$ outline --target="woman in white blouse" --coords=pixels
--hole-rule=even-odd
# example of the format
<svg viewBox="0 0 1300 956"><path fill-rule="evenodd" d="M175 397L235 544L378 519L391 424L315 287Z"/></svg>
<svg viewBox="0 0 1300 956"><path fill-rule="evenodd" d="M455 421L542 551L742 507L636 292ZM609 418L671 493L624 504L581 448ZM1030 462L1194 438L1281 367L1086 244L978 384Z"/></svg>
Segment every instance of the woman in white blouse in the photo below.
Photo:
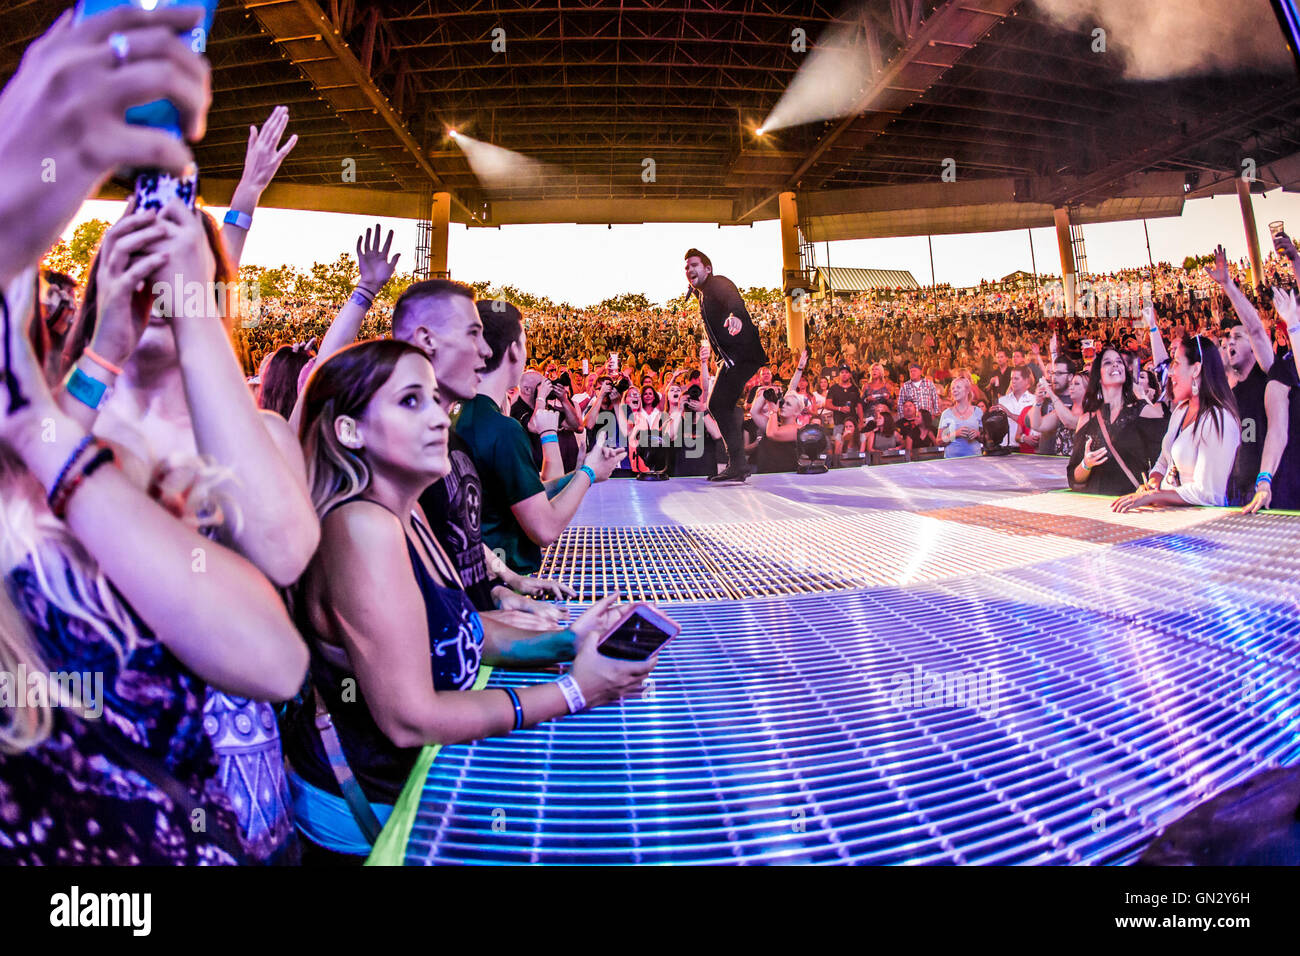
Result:
<svg viewBox="0 0 1300 956"><path fill-rule="evenodd" d="M1216 344L1202 335L1181 339L1172 356L1166 389L1174 407L1158 459L1148 480L1136 491L1115 500L1113 510L1123 513L1147 505L1226 506L1227 487L1241 438L1238 412Z"/></svg>

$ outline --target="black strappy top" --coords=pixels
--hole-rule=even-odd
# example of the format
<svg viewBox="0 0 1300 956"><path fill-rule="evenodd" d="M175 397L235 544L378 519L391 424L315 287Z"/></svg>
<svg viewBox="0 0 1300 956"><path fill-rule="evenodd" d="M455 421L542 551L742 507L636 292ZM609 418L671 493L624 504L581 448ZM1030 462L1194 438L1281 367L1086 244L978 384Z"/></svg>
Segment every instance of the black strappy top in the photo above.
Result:
<svg viewBox="0 0 1300 956"><path fill-rule="evenodd" d="M376 724L351 667L344 664L345 655L335 646L322 651L323 643L301 607L296 612L297 624L311 651L310 677L322 696L331 715L349 765L370 802L394 804L419 755L420 747L397 748ZM462 588L455 570L419 516L414 516L414 526L439 571L452 586L444 586L433 578L409 537L406 542L415 578L423 597L430 641L430 667L436 692L471 689L477 677L482 654L483 628L477 612ZM291 707L284 723L284 748L296 773L313 786L341 796L314 722L314 711L309 698L304 706ZM351 498L335 507L363 499Z"/></svg>

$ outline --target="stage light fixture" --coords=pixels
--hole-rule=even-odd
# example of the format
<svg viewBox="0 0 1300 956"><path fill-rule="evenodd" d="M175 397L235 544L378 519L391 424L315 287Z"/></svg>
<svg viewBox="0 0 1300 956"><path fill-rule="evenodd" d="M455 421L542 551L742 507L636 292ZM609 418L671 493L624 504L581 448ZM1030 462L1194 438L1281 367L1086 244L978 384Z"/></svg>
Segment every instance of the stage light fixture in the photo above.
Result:
<svg viewBox="0 0 1300 956"><path fill-rule="evenodd" d="M816 423L811 423L799 429L796 435L797 457L796 473L801 474L820 474L828 472L827 453L829 442L825 427Z"/></svg>

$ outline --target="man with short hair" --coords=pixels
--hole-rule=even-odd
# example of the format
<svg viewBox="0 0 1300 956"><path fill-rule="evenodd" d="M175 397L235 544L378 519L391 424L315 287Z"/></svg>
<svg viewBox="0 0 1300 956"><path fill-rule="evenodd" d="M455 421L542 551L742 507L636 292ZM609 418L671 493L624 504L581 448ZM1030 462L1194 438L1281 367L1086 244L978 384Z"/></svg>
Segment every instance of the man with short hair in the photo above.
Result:
<svg viewBox="0 0 1300 956"><path fill-rule="evenodd" d="M1005 348L998 348L995 354L996 367L994 371L986 377L983 383L986 392L995 400L1010 391L1010 369L1008 353Z"/></svg>
<svg viewBox="0 0 1300 956"><path fill-rule="evenodd" d="M726 470L708 480L745 480L750 472L745 457L741 425L736 406L746 383L769 360L758 332L734 283L725 277L713 274L711 261L703 252L693 248L685 254L685 273L691 288L689 294L698 298L708 340L721 367L709 397L709 410L721 429L729 460Z"/></svg>
<svg viewBox="0 0 1300 956"><path fill-rule="evenodd" d="M919 409L935 417L939 412L939 395L932 381L923 379L921 364L914 362L909 365L909 380L902 385L899 392L897 408L899 416L903 417L905 401L913 401Z"/></svg>
<svg viewBox="0 0 1300 956"><path fill-rule="evenodd" d="M1010 446L1018 446L1022 453L1032 454L1037 450L1038 435L1030 429L1021 417L1022 413L1026 412L1033 406L1035 399L1029 388L1033 380L1030 371L1022 365L1012 369L1010 375L1010 391L998 399L998 404L1006 409L1008 417L1008 434L1003 444Z"/></svg>

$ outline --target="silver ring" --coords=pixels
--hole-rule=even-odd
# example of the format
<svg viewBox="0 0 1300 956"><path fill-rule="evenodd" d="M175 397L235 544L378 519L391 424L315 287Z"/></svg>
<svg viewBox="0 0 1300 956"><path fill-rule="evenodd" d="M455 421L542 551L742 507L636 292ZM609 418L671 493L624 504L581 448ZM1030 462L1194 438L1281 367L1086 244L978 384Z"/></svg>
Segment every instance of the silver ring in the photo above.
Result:
<svg viewBox="0 0 1300 956"><path fill-rule="evenodd" d="M123 33L114 33L108 38L108 42L113 54L114 62L114 67L120 67L126 63L130 53L130 46L128 38Z"/></svg>

